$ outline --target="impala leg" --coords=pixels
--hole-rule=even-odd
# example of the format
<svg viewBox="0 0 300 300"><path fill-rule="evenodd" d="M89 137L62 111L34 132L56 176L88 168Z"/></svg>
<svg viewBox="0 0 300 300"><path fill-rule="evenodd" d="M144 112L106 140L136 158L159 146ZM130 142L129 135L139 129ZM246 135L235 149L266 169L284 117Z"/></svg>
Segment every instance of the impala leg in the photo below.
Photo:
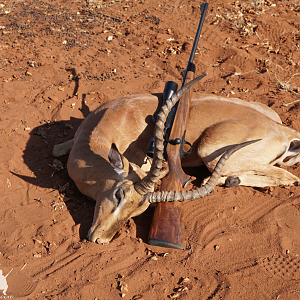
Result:
<svg viewBox="0 0 300 300"><path fill-rule="evenodd" d="M248 171L247 171L230 175L234 178L238 178L239 182L238 185L258 187L274 186L285 185L292 185L297 183L300 181L298 177L285 170L275 166L269 165L261 169ZM224 185L228 177L229 176L223 176L218 180L218 185Z"/></svg>
<svg viewBox="0 0 300 300"><path fill-rule="evenodd" d="M233 119L218 123L206 129L202 134L198 148L198 154L211 172L212 172L221 154L234 144L238 144L247 140L261 139L260 140L239 150L228 159L222 169L220 178L217 184L225 184L231 186L242 185L259 187L285 185L291 185L299 181L299 178L285 170L274 166L275 162L288 150L290 146L289 137L285 134L275 130L271 127L263 126L263 122L256 122L254 127L250 120L244 119ZM232 178L227 180L228 176Z"/></svg>
<svg viewBox="0 0 300 300"><path fill-rule="evenodd" d="M74 142L74 138L68 141L54 146L52 150L52 155L55 157L60 157L70 152L70 151L73 146Z"/></svg>

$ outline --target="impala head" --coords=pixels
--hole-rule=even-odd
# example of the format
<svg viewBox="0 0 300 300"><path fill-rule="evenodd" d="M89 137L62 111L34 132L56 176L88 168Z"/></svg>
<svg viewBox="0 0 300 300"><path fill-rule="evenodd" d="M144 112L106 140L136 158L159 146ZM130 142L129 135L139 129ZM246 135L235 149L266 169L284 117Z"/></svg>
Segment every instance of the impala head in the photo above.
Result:
<svg viewBox="0 0 300 300"><path fill-rule="evenodd" d="M97 203L95 209L93 224L88 233L88 240L100 243L108 243L129 218L136 216L144 212L148 207L150 203L166 201L179 201L192 200L206 196L214 189L222 167L229 156L239 149L254 142L255 141L251 141L236 145L233 145L231 149L224 153L216 166L214 171L209 181L203 186L193 191L183 192L176 192L172 191L166 192L153 192L155 183L165 175L163 171L164 131L164 126L167 117L171 109L189 88L204 76L202 75L187 84L171 97L163 106L160 113L158 114L155 129L155 147L152 165L149 173L147 174L136 165L130 162L118 151L117 147L113 144L109 153L109 161L114 170L114 176L104 182L102 189L97 198Z"/></svg>
<svg viewBox="0 0 300 300"><path fill-rule="evenodd" d="M109 160L111 165L114 170L115 174L114 178L109 179L104 182L102 189L98 196L94 214L94 220L88 234L88 238L90 241L102 243L108 243L129 218L143 213L148 207L150 203L145 201L142 206L140 203L143 197L135 189L134 185L147 175L141 168L134 164L129 162L118 150L115 144L113 144L109 153Z"/></svg>

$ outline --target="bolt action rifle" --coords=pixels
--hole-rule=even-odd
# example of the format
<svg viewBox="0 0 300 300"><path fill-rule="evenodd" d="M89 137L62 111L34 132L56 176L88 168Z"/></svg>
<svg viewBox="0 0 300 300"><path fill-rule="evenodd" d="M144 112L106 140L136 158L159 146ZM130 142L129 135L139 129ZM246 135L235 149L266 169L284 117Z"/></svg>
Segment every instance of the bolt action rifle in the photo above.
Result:
<svg viewBox="0 0 300 300"><path fill-rule="evenodd" d="M161 191L179 191L186 187L190 182L191 178L183 172L181 165L181 159L183 155L189 154L191 150L191 145L185 139L185 132L189 111L192 92L191 88L180 100L170 113L165 125L165 156L169 165L169 172L167 176L161 180ZM180 202L166 202L162 203L158 203L155 210L150 230L148 243L151 245L179 249L185 249L184 236L184 230L183 219ZM183 73L183 86L194 78L195 68L193 61L208 5L208 2L200 5L201 13L201 17L189 60L187 68ZM177 83L168 81L164 91L164 102L170 98L177 89ZM186 152L182 149L184 145L190 145L190 150ZM147 154L151 157L151 141L153 144L153 139L151 139L149 149Z"/></svg>

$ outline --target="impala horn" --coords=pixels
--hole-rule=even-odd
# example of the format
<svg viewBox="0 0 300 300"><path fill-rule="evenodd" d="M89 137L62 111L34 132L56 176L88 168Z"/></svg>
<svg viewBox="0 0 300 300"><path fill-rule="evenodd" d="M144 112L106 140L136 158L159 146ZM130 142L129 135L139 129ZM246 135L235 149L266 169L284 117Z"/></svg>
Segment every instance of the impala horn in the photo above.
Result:
<svg viewBox="0 0 300 300"><path fill-rule="evenodd" d="M187 191L166 191L150 192L145 194L144 198L142 202L147 201L150 203L163 202L183 201L188 200L194 200L198 198L202 198L209 195L214 189L219 179L221 170L225 163L232 154L238 150L246 146L261 140L260 138L256 140L248 141L243 143L232 146L230 149L223 154L216 165L212 174L210 178L207 183L200 187L196 189Z"/></svg>
<svg viewBox="0 0 300 300"><path fill-rule="evenodd" d="M159 114L158 113L157 120L155 125L154 138L154 151L153 160L151 168L149 172L142 180L135 184L135 189L139 194L144 195L148 193L153 189L155 184L159 180L159 176L161 172L162 167L164 158L163 159L164 143L164 128L167 117L172 108L187 91L196 83L208 74L203 74L188 83L181 88L168 99L162 107Z"/></svg>

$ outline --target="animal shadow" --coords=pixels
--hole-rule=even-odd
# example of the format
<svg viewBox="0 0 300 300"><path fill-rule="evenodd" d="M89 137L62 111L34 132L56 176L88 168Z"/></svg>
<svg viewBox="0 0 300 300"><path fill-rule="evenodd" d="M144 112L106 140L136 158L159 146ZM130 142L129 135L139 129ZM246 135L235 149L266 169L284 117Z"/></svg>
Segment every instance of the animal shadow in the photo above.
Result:
<svg viewBox="0 0 300 300"><path fill-rule="evenodd" d="M23 153L23 158L24 162L32 172L32 176L28 176L13 172L11 173L28 183L45 189L45 193L52 190L56 190L62 197L60 198L65 200L65 204L73 219L76 224L81 224L80 229L80 239L86 238L88 230L92 223L94 207L95 203L88 200L87 197L81 194L68 174L66 166L68 158L68 154L56 160L52 155L52 149L54 145L62 143L73 138L76 131L85 117L90 113L89 108L85 105L84 96L83 98L81 111L84 118L72 118L69 120L64 120L57 122L53 122L49 120L44 120L40 126L34 128L29 134L29 138Z"/></svg>

